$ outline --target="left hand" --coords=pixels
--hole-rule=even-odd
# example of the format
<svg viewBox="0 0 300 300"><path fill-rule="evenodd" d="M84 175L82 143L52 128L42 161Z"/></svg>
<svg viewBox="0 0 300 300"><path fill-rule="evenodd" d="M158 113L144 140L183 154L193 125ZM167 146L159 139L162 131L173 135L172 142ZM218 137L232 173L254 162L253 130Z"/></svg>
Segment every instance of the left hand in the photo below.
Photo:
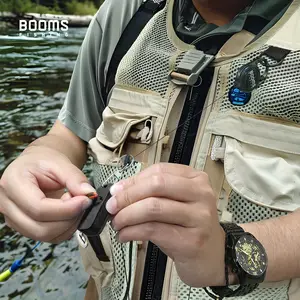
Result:
<svg viewBox="0 0 300 300"><path fill-rule="evenodd" d="M135 176L120 182L112 187L112 196L107 205L107 209L114 217L112 223L114 229L119 232L119 242L138 241L151 241L155 244L167 255L174 260L179 277L189 286L202 287L225 284L224 263L225 233L219 223L216 204L216 198L210 185L208 175L187 166L174 164L158 164L152 166Z"/></svg>

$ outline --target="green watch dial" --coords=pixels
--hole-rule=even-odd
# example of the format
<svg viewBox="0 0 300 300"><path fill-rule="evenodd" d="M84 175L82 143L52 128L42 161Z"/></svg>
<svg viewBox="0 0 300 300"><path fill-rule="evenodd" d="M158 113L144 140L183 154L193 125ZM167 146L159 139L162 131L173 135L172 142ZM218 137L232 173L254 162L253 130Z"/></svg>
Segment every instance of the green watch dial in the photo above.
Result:
<svg viewBox="0 0 300 300"><path fill-rule="evenodd" d="M250 275L258 277L264 274L266 270L267 266L267 257L264 248L252 235L248 234L242 236L238 241L235 246L236 257L237 261L244 271Z"/></svg>

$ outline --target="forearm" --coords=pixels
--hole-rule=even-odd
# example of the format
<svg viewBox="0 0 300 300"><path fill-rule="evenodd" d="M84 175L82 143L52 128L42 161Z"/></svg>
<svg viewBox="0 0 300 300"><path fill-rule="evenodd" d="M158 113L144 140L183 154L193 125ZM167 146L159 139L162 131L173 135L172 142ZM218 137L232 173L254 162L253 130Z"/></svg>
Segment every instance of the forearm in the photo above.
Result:
<svg viewBox="0 0 300 300"><path fill-rule="evenodd" d="M257 240L259 240L266 250L268 258L268 267L265 282L274 282L286 280L294 278L300 278L300 254L299 250L300 246L300 210L298 210L293 213L277 218L270 219L258 222L243 224L239 224L245 231L254 235ZM222 264L219 268L219 274L222 274L218 281L214 280L210 286L221 286L225 285L225 273L224 269L225 265ZM237 275L232 273L229 268L229 281L230 285L239 284Z"/></svg>
<svg viewBox="0 0 300 300"><path fill-rule="evenodd" d="M300 277L300 210L299 210L286 216L254 223L244 224L240 226L246 231L252 233L262 244L265 248L268 256L268 268L265 281L271 282Z"/></svg>
<svg viewBox="0 0 300 300"><path fill-rule="evenodd" d="M46 148L57 151L62 154L66 156L74 165L81 169L86 162L87 156L87 147L85 142L78 137L67 128L59 121L57 121L47 135L44 136L36 140L28 146L24 152L33 151L38 147L40 152L43 147Z"/></svg>

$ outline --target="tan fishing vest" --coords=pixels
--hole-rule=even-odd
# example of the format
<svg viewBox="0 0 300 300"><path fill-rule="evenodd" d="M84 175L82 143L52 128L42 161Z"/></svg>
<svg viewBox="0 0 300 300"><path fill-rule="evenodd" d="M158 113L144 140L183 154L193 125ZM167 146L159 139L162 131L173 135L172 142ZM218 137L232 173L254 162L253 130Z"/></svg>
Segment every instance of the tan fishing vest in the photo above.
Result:
<svg viewBox="0 0 300 300"><path fill-rule="evenodd" d="M209 174L213 188L218 198L218 208L221 219L244 223L275 217L291 212L300 207L300 1L296 0L290 7L284 16L272 29L251 44L254 36L248 32L243 31L235 35L222 47L213 63L215 70L213 81L204 106L190 165ZM155 163L168 160L174 137L174 130L178 124L187 91L186 76L179 74L170 81L167 76L182 62L185 54L194 47L183 43L176 35L172 26L172 10L174 0L169 0L165 8L151 19L121 62L116 77L116 85L113 89L108 106L103 113L103 121L97 132L96 137L89 142L89 149L94 161L93 166L95 183L98 188L109 178L108 182L114 182L135 174ZM100 237L109 261L99 261L89 243L81 243L80 249L86 270L95 281L99 299L108 300L123 300L128 287L129 291L128 299L138 300L147 243L120 244L115 238L115 233L108 223ZM291 50L283 63L270 69L266 81L252 93L251 101L246 106L233 106L228 99L228 91L233 86L235 77L240 67L254 60L270 46ZM190 288L181 281L177 274L172 260L168 259L162 296L163 300L181 300L210 299L202 289ZM300 300L300 284L298 278L291 281L263 284L251 294L237 299L283 300L287 299ZM116 162L122 154L130 154L135 158L135 162L123 172L119 171Z"/></svg>

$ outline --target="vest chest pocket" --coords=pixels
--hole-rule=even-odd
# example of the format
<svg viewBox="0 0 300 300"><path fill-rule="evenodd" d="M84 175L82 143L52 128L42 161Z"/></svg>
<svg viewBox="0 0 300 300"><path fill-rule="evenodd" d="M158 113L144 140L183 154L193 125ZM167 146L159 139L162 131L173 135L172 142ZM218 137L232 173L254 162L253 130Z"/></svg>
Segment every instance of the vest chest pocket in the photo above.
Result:
<svg viewBox="0 0 300 300"><path fill-rule="evenodd" d="M115 162L121 155L126 154L132 155L136 160L141 162L145 166L152 164L154 160L154 154L149 157L145 157L145 152L151 153L155 152L155 146L150 145L152 141L156 141L159 135L168 103L158 94L141 90L131 90L120 86L116 86L113 91L108 105L103 113L103 119L102 123L98 129L95 137L89 143L89 152L97 163L101 165L106 165L115 166ZM146 151L151 148L151 151Z"/></svg>
<svg viewBox="0 0 300 300"><path fill-rule="evenodd" d="M212 148L212 160L224 160L224 168L225 178L230 188L225 193L225 199L231 188L234 192L230 194L230 199L238 198L245 203L250 202L265 208L286 212L290 212L300 207L300 98L300 51L291 51L279 65L271 59L267 61L272 67L268 67L266 79L256 88L252 91L250 101L245 105L232 105L228 98L234 96L229 94L230 89L235 86L240 68L251 62L255 62L268 49L266 45L259 50L231 62L230 66L226 65L220 73L217 105L209 120L208 131L217 137ZM274 216L273 212L267 213L264 210L263 217ZM267 70L261 64L262 72Z"/></svg>
<svg viewBox="0 0 300 300"><path fill-rule="evenodd" d="M274 60L268 59L268 63L272 66L267 68L260 64L258 64L261 74L266 74L266 79L260 82L259 86L250 93L250 99L247 105L232 105L228 98L228 94L231 88L236 87L236 79L239 83L243 79L238 76L240 69L252 62L257 62L257 60L267 47L262 48L264 49L247 55L240 59L233 61L229 66L225 66L220 80L220 93L224 93L220 98L220 112L225 113L234 110L246 113L250 113L256 115L270 116L276 118L286 120L300 124L300 51L293 51L287 55L283 62L279 64ZM244 73L250 82L252 72ZM257 83L257 75L253 80Z"/></svg>
<svg viewBox="0 0 300 300"><path fill-rule="evenodd" d="M212 149L212 153L216 155L213 159L221 158L224 162L224 169L225 177L231 188L240 196L256 204L273 209L289 212L296 210L300 207L300 127L294 123L290 122L281 122L277 119L265 117L260 117L236 112L227 113L218 116L210 124L213 134L221 137L222 142Z"/></svg>

